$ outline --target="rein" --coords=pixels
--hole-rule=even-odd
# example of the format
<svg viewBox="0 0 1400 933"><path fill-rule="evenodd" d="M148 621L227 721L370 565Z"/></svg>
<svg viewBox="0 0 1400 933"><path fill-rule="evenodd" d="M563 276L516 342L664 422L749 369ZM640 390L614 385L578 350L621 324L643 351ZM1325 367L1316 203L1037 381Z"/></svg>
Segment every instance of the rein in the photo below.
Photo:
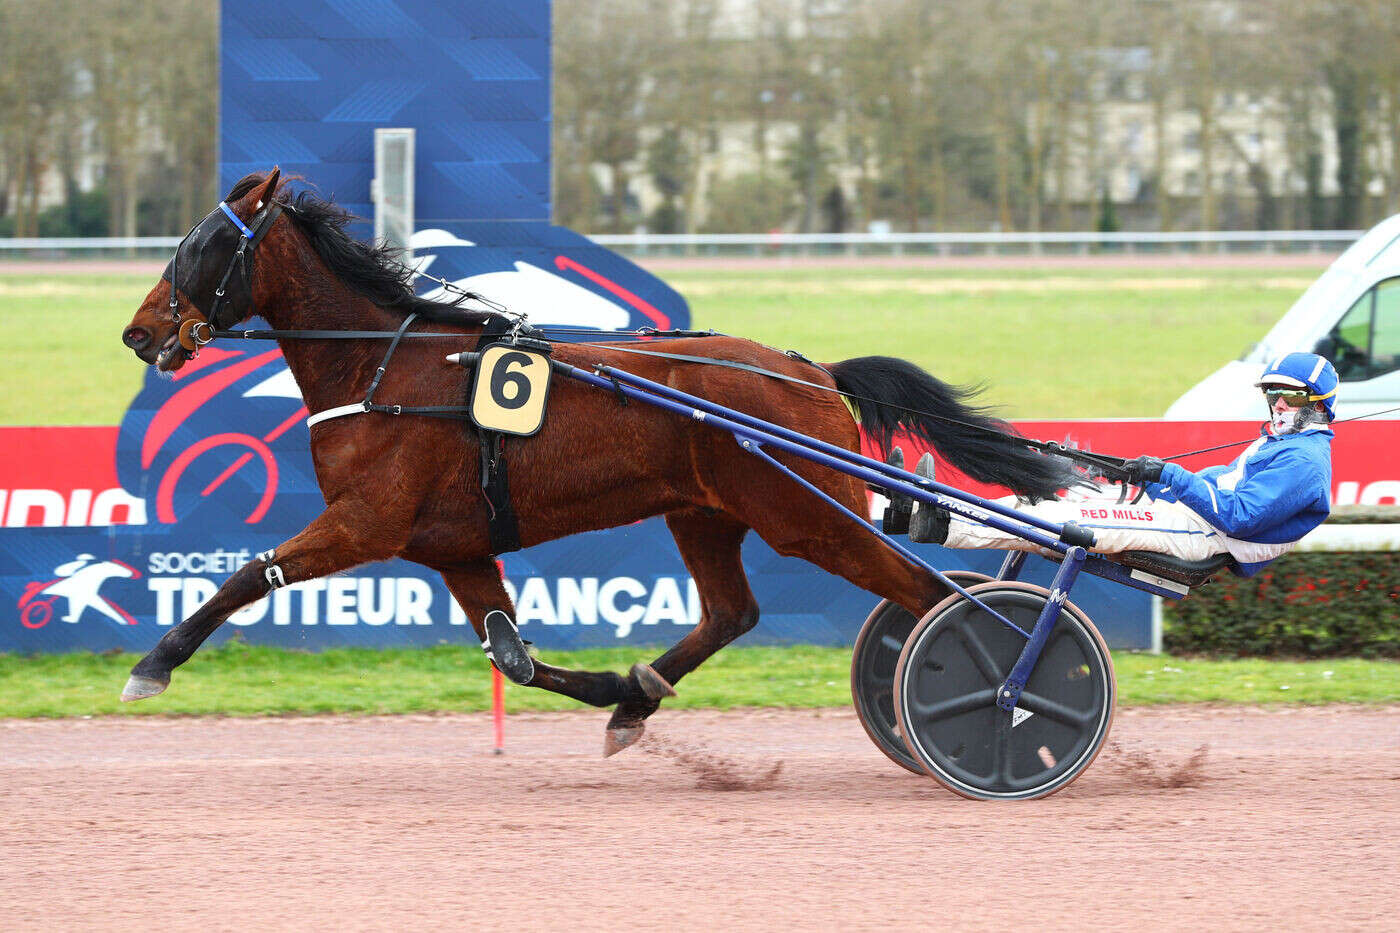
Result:
<svg viewBox="0 0 1400 933"><path fill-rule="evenodd" d="M391 338L401 335L402 339L460 337L461 334L433 332L370 331L349 330L214 330L209 332L209 338L200 340L203 346L215 338L259 340L294 339L362 339ZM723 336L713 331L676 330L659 331L653 328L645 327L632 331L616 332L616 340L647 340L657 338ZM517 328L525 336L563 331L547 326L539 327L526 325ZM605 346L611 341L591 341L573 344L579 346ZM593 329L579 329L571 331L578 333L612 333Z"/></svg>
<svg viewBox="0 0 1400 933"><path fill-rule="evenodd" d="M284 207L271 199L247 225L222 201L214 213L221 212L240 232L238 244L213 295L207 320L182 321L178 309L176 271L180 248L204 225L202 220L183 239L170 263L167 277L171 283L170 311L182 346L194 353L217 338L253 340L303 339L316 340L389 339L390 344L363 401L323 411L306 419L309 426L337 417L364 412L379 412L393 415L414 414L468 421L467 409L460 406L410 406L374 404L374 395L401 340L463 338L463 334L438 332L407 332L418 312L409 313L396 331L298 329L294 330L234 330L218 328L219 313L231 305L225 291L236 266L240 269L253 315L257 310L251 299L251 255ZM649 340L660 337L692 337L721 336L714 331L666 330L644 327L631 332L619 332L602 341L579 341L576 346L604 346L615 351L738 370L839 395L843 398L889 406L888 403L736 361L617 346L619 339ZM1089 452L1053 441L1041 441L991 429L934 412L912 409L901 409L908 414L956 425L986 435L1010 440L1049 455L1065 457L1091 468L1106 479L1127 484L1126 458ZM551 332L562 335L610 334L593 328L530 326L523 315L516 315L497 305L488 312L488 330L492 317L512 322L497 333L513 343L540 341ZM1170 461L1253 443L1252 439L1176 454L1162 459ZM484 300L437 276L416 273L463 297ZM830 374L825 367L790 349L785 354ZM1400 411L1397 407L1334 422L1339 423Z"/></svg>
<svg viewBox="0 0 1400 933"><path fill-rule="evenodd" d="M217 338L256 340L302 339L331 340L368 339L390 339L390 345L376 372L366 397L363 401L325 410L306 419L309 427L331 418L371 411L394 415L417 414L464 420L467 409L460 406L410 406L373 404L373 397L400 342L406 339L463 339L464 335L450 332L408 332L407 328L419 316L416 312L408 314L398 329L393 331L325 330L209 330L198 339L200 347ZM610 342L595 341L574 344L578 346L605 346L609 349L738 369L827 391L837 390L739 362L610 346ZM659 337L693 337L716 336L714 331L660 330L644 327L632 332L620 332L617 338L643 340ZM536 328L526 324L522 318L511 318L514 323L505 334L511 343L537 341L549 328ZM792 357L825 369L793 351L786 351ZM575 333L601 333L595 329L571 329Z"/></svg>
<svg viewBox="0 0 1400 933"><path fill-rule="evenodd" d="M1174 460L1219 450L1242 446L1253 443L1253 439L1242 441L1234 442L1177 454L1161 459L1168 460ZM1376 417L1382 415L1400 411L1400 406L1381 410L1334 421L1329 424L1334 425Z"/></svg>
<svg viewBox="0 0 1400 933"><path fill-rule="evenodd" d="M406 339L463 338L461 334L437 332L406 332L416 314L410 314L398 330L392 331L325 330L210 330L199 342L201 347L216 338L256 340L299 339L337 340L342 339L391 339L391 345L376 373L369 395L362 401L326 410L307 418L308 427L335 417L372 411L390 414L420 414L464 420L465 408L454 406L414 407L374 405L371 397L400 341ZM713 331L676 330L660 331L647 326L631 332L619 332L616 337L607 341L578 342L575 346L597 346L621 352L739 370L835 394L844 398L884 405L888 403L736 361L617 346L612 341L622 339L647 340L657 338L723 336ZM1007 438L1044 453L1063 456L1096 468L1108 478L1121 477L1126 458L1088 452L1052 441L1043 441L1010 435L937 413L907 408L909 413L974 430L989 436ZM606 333L595 329L535 327L526 324L522 318L515 318L511 336L529 338L549 333ZM784 354L829 373L825 367L792 350Z"/></svg>

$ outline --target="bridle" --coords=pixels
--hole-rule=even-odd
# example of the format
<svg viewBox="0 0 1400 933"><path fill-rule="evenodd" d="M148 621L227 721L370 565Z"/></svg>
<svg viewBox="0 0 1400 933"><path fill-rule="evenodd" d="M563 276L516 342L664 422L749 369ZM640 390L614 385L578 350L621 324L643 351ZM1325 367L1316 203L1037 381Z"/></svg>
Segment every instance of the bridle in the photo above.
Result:
<svg viewBox="0 0 1400 933"><path fill-rule="evenodd" d="M246 225L225 202L221 201L216 209L193 227L181 241L162 277L171 283L169 309L172 321L178 329L180 346L194 354L204 345L212 341L217 331L257 313L251 286L252 255L284 208L274 200L261 205L250 222ZM227 218L239 232L238 242L220 279L212 294L201 296L197 279L187 288L182 289L177 282L177 269L180 252L191 238L200 234L205 224L221 215ZM236 267L239 271L247 301L246 308L237 308L226 292ZM202 319L181 320L178 293L183 290L195 309L207 308ZM197 272L202 254L219 231L212 228L202 242L198 242L194 265ZM237 314L224 325L219 318L228 308Z"/></svg>

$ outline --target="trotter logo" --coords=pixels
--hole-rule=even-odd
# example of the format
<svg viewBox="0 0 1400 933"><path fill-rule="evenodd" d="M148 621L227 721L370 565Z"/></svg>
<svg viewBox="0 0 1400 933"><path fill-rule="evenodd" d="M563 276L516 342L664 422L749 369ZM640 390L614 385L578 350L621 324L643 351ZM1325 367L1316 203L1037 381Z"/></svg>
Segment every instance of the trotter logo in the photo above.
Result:
<svg viewBox="0 0 1400 933"><path fill-rule="evenodd" d="M77 623L89 607L119 625L136 625L136 619L118 604L102 596L99 591L104 581L114 578L136 579L141 576L140 572L120 560L95 561L92 554L80 554L74 559L55 568L56 578L46 581L34 581L28 584L17 604L21 623L27 628L40 629L52 619L54 602L61 598L66 600L67 610L61 617L64 622Z"/></svg>
<svg viewBox="0 0 1400 933"><path fill-rule="evenodd" d="M124 488L143 491L158 523L173 524L202 508L218 495L220 511L234 513L246 524L258 524L266 516L286 476L277 453L305 456L305 407L278 348L258 352L228 351L209 347L179 370L172 379L151 375L123 423L118 443L118 471Z"/></svg>

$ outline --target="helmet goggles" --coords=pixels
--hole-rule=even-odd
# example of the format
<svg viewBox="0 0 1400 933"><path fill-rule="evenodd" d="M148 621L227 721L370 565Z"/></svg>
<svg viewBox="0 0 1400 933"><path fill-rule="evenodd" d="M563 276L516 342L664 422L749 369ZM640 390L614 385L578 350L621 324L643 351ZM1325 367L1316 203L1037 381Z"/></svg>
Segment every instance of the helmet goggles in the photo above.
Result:
<svg viewBox="0 0 1400 933"><path fill-rule="evenodd" d="M1268 404L1272 408L1281 398L1290 408L1302 408L1335 395L1335 391L1323 395L1313 394L1302 388L1279 386L1262 386L1263 392Z"/></svg>

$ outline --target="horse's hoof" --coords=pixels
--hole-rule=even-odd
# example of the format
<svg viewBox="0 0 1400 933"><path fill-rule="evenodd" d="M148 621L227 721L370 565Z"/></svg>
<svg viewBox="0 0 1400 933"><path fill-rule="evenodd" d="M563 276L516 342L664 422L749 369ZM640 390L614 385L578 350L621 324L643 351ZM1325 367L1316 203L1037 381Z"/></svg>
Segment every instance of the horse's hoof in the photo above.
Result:
<svg viewBox="0 0 1400 933"><path fill-rule="evenodd" d="M483 648L496 667L506 678L519 685L528 685L533 678L535 669L528 644L520 637L517 626L506 613L500 610L492 610L485 618L483 625L487 637L483 642Z"/></svg>
<svg viewBox="0 0 1400 933"><path fill-rule="evenodd" d="M677 695L675 689L653 668L649 665L637 662L630 670L631 675L637 682L647 697L653 700L659 700L665 697L673 697Z"/></svg>
<svg viewBox="0 0 1400 933"><path fill-rule="evenodd" d="M168 687L168 682L162 682L146 677L132 674L121 693L121 702L131 702L155 696L163 692Z"/></svg>
<svg viewBox="0 0 1400 933"><path fill-rule="evenodd" d="M635 725L610 727L605 731L604 757L610 757L630 746L637 742L645 732L645 723L639 723Z"/></svg>

